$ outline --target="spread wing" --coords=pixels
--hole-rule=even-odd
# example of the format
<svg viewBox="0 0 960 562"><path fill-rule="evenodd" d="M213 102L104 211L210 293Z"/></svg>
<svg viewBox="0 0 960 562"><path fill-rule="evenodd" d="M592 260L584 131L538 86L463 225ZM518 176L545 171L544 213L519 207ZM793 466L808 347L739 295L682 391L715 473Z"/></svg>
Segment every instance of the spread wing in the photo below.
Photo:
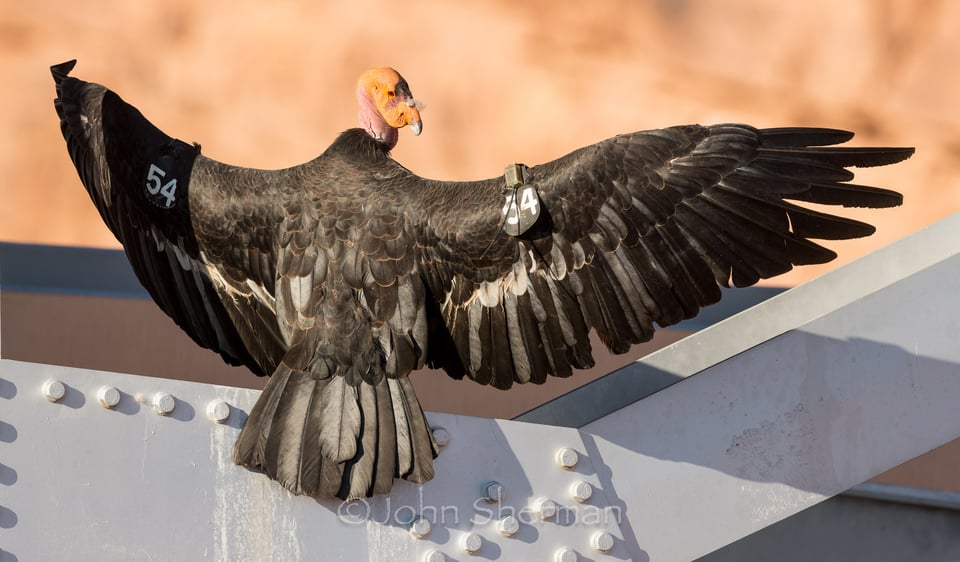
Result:
<svg viewBox="0 0 960 562"><path fill-rule="evenodd" d="M259 375L267 374L273 369L279 352L276 345L247 346L230 316L256 317L256 313L239 314L236 309L254 301L241 298L222 299L218 293L225 285L211 282L209 269L203 262L191 224L188 193L192 169L199 156L199 148L170 137L151 124L141 113L105 87L67 76L76 62L72 61L52 67L58 95L54 102L68 150L83 183L106 224L121 243L137 277L160 307L199 345L217 351L228 363L245 365ZM225 300L234 308L228 310Z"/></svg>
<svg viewBox="0 0 960 562"><path fill-rule="evenodd" d="M863 207L890 207L903 201L897 192L847 183L854 177L847 167L887 165L910 157L912 149L830 147L853 137L849 132L821 129L756 129L742 125L679 127L621 135L574 152L552 162L529 169L525 187L534 187L539 195L540 215L532 229L517 237L504 233L504 178L468 184L424 182L422 204L430 219L419 243L424 278L437 303L450 336L447 342L431 342L431 363L458 377L466 374L478 382L506 389L514 382L543 382L547 375L569 376L573 369L593 366L588 333L593 328L614 353L625 353L631 345L651 339L655 325L667 326L691 317L720 298L719 286L746 286L790 270L795 265L829 262L836 254L810 239L848 239L872 234L873 226L805 208L796 202Z"/></svg>

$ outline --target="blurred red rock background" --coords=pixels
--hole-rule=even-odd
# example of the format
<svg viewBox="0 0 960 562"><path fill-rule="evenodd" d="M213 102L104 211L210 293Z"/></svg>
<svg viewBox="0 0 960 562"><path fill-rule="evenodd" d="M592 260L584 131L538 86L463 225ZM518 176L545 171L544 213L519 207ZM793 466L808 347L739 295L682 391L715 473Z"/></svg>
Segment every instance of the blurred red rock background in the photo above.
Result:
<svg viewBox="0 0 960 562"><path fill-rule="evenodd" d="M354 79L368 66L392 65L402 72L426 107L422 137L403 131L394 157L419 174L436 178L465 179L500 175L506 162L539 163L620 132L694 122L739 121L761 126L814 125L854 130L863 145L914 145L919 150L913 159L896 167L862 171L859 180L902 190L907 200L903 209L848 213L880 226L876 236L839 245L843 260L854 258L960 209L960 76L956 71L960 53L960 2L872 0L777 2L760 0L688 1L597 0L593 2L505 1L440 3L355 0L350 3L242 0L113 2L106 1L0 0L0 240L52 244L118 247L87 198L66 153L51 103L54 93L48 65L78 57L76 76L108 85L169 134L200 143L208 156L239 165L270 168L297 164L319 154L339 131L355 125ZM825 269L806 268L775 281L792 285Z"/></svg>

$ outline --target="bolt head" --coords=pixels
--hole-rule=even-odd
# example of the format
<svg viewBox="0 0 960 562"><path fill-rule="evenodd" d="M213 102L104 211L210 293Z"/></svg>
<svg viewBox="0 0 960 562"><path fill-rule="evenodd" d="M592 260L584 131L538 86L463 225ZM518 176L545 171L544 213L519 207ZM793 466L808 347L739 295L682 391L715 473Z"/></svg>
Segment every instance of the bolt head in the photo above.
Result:
<svg viewBox="0 0 960 562"><path fill-rule="evenodd" d="M601 552L608 552L612 550L615 544L615 538L610 532L597 532L591 538L591 544L594 549Z"/></svg>
<svg viewBox="0 0 960 562"><path fill-rule="evenodd" d="M154 395L152 399L152 406L155 412L160 415L168 415L173 412L176 403L174 397L167 393L160 392Z"/></svg>
<svg viewBox="0 0 960 562"><path fill-rule="evenodd" d="M593 493L593 488L591 484L583 480L580 480L571 485L570 491L572 498L581 503L588 501L591 497Z"/></svg>
<svg viewBox="0 0 960 562"><path fill-rule="evenodd" d="M51 402L57 402L65 396L66 392L66 387L59 379L49 379L43 383L41 391L44 397Z"/></svg>
<svg viewBox="0 0 960 562"><path fill-rule="evenodd" d="M103 408L113 408L119 404L120 400L120 393L118 389L112 386L105 385L100 387L97 391L97 399Z"/></svg>
<svg viewBox="0 0 960 562"><path fill-rule="evenodd" d="M554 562L578 562L579 557L576 551L568 547L562 547L555 552L554 557Z"/></svg>
<svg viewBox="0 0 960 562"><path fill-rule="evenodd" d="M427 551L423 558L424 562L445 562L446 560L445 553L432 549Z"/></svg>
<svg viewBox="0 0 960 562"><path fill-rule="evenodd" d="M477 552L482 548L483 540L479 534L475 533L469 533L463 537L462 544L463 549L466 553L473 554Z"/></svg>
<svg viewBox="0 0 960 562"><path fill-rule="evenodd" d="M441 426L433 426L431 429L435 440L440 447L443 447L447 446L450 440L450 435L448 431Z"/></svg>
<svg viewBox="0 0 960 562"><path fill-rule="evenodd" d="M225 423L229 418L231 409L228 403L222 400L213 400L208 403L206 409L207 417L212 421L219 424Z"/></svg>
<svg viewBox="0 0 960 562"><path fill-rule="evenodd" d="M513 537L519 530L520 524L517 518L512 515L508 515L497 521L497 529L500 534L506 537Z"/></svg>
<svg viewBox="0 0 960 562"><path fill-rule="evenodd" d="M575 467L579 460L579 456L576 450L568 447L564 447L557 452L556 457L556 461L560 467L569 470Z"/></svg>
<svg viewBox="0 0 960 562"><path fill-rule="evenodd" d="M426 537L431 532L431 525L430 521L421 517L418 517L411 522L409 531L412 536L418 539Z"/></svg>
<svg viewBox="0 0 960 562"><path fill-rule="evenodd" d="M484 491L484 499L491 503L501 503L505 498L505 491L502 485L498 482L494 481L490 481L485 484L483 489Z"/></svg>
<svg viewBox="0 0 960 562"><path fill-rule="evenodd" d="M558 506L557 503L550 499L546 498L540 498L535 504L534 510L537 516L542 520L553 518L556 514L558 510Z"/></svg>

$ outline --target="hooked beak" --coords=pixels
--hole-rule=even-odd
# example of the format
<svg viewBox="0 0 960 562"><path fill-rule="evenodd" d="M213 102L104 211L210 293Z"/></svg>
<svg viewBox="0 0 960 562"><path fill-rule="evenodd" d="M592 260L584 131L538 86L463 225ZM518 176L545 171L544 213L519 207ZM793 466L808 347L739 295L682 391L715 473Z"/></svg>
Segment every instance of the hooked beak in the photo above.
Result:
<svg viewBox="0 0 960 562"><path fill-rule="evenodd" d="M422 121L420 115L422 104L410 96L396 104L399 115L398 124L399 127L408 126L415 135L419 135L422 131Z"/></svg>

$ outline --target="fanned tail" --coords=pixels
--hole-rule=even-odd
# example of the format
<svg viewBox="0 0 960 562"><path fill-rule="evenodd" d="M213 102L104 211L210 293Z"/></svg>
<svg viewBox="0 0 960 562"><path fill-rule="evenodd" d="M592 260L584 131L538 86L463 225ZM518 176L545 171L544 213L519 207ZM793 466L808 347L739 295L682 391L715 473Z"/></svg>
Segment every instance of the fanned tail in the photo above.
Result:
<svg viewBox="0 0 960 562"><path fill-rule="evenodd" d="M383 378L376 384L349 385L343 377L317 378L307 373L291 370L281 365L271 378L251 412L234 447L233 459L236 464L260 470L295 494L346 499L366 497L389 492L395 477L419 483L429 481L433 476L432 460L438 455L438 448L410 381L406 378L394 379Z"/></svg>

